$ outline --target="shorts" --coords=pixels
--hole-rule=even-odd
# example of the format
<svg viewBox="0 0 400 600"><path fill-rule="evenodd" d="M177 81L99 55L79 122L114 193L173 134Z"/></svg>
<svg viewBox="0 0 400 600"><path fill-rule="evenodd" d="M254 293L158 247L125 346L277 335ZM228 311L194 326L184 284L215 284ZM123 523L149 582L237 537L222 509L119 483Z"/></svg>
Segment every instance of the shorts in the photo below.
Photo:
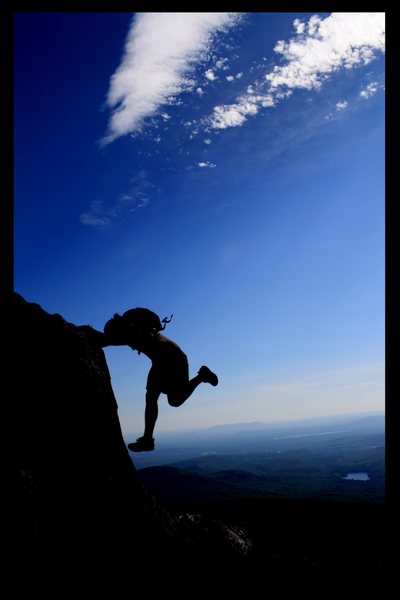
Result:
<svg viewBox="0 0 400 600"><path fill-rule="evenodd" d="M147 380L147 390L151 389L161 393L167 394L176 393L186 386L189 379L189 368L187 356L182 351L169 357L161 363L153 362L152 366L149 372Z"/></svg>

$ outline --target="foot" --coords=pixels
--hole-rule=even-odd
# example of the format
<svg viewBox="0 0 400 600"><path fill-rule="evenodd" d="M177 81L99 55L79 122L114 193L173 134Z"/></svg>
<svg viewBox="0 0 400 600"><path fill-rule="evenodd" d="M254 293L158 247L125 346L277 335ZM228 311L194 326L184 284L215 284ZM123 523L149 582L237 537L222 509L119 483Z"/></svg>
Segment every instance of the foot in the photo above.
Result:
<svg viewBox="0 0 400 600"><path fill-rule="evenodd" d="M210 370L207 366L203 366L199 369L198 374L201 378L202 382L204 382L209 383L214 386L218 385L218 379L217 375Z"/></svg>
<svg viewBox="0 0 400 600"><path fill-rule="evenodd" d="M154 450L154 439L152 438L139 437L136 441L136 442L128 444L128 449L134 452L150 451Z"/></svg>

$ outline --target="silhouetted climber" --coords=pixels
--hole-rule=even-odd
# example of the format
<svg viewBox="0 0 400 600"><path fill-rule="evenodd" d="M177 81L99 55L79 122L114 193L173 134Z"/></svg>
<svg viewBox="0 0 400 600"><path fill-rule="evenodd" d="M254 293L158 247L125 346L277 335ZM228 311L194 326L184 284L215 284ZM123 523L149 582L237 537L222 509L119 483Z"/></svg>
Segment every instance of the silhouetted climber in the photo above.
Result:
<svg viewBox="0 0 400 600"><path fill-rule="evenodd" d="M206 366L202 366L195 377L189 380L189 368L187 356L176 343L160 333L171 319L164 318L162 322L156 314L146 308L136 308L128 311L121 316L117 314L105 324L103 346L114 345L129 345L132 349L144 354L151 360L152 364L147 379L144 434L133 443L128 444L129 450L137 452L154 450L154 441L153 434L158 415L158 399L162 393L167 395L168 403L174 407L181 406L191 395L200 383L209 383L215 387L218 383L218 377Z"/></svg>

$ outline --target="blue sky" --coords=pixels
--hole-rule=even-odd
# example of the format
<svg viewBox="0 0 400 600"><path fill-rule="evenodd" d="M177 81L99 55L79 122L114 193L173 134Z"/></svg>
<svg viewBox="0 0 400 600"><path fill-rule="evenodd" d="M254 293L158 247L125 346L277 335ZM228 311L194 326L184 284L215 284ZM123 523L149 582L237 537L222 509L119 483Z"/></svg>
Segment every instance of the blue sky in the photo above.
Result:
<svg viewBox="0 0 400 600"><path fill-rule="evenodd" d="M384 410L384 16L378 13L71 13L19 13L15 14L14 132L15 156L15 290L75 324L90 324L101 330L107 318L134 306L147 306L162 316L175 315L165 332L188 353L192 376L205 363L221 377L218 388L202 385L180 409L171 408L161 397L158 430L189 428L243 421L267 421ZM148 359L125 348L106 348L123 431L128 435L141 434Z"/></svg>

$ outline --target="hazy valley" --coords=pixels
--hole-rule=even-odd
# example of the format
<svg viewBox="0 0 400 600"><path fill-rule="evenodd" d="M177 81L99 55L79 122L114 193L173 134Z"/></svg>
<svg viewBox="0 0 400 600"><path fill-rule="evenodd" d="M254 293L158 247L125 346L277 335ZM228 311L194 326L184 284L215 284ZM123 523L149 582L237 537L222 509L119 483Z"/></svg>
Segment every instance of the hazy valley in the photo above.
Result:
<svg viewBox="0 0 400 600"><path fill-rule="evenodd" d="M255 542L255 552L262 564L276 564L277 568L290 566L295 569L320 568L326 570L356 569L368 566L373 570L383 565L385 468L385 436L383 415L358 415L350 417L336 417L278 424L252 423L220 426L200 431L160 434L156 439L158 451L133 456L139 478L169 511L200 513L244 527Z"/></svg>

